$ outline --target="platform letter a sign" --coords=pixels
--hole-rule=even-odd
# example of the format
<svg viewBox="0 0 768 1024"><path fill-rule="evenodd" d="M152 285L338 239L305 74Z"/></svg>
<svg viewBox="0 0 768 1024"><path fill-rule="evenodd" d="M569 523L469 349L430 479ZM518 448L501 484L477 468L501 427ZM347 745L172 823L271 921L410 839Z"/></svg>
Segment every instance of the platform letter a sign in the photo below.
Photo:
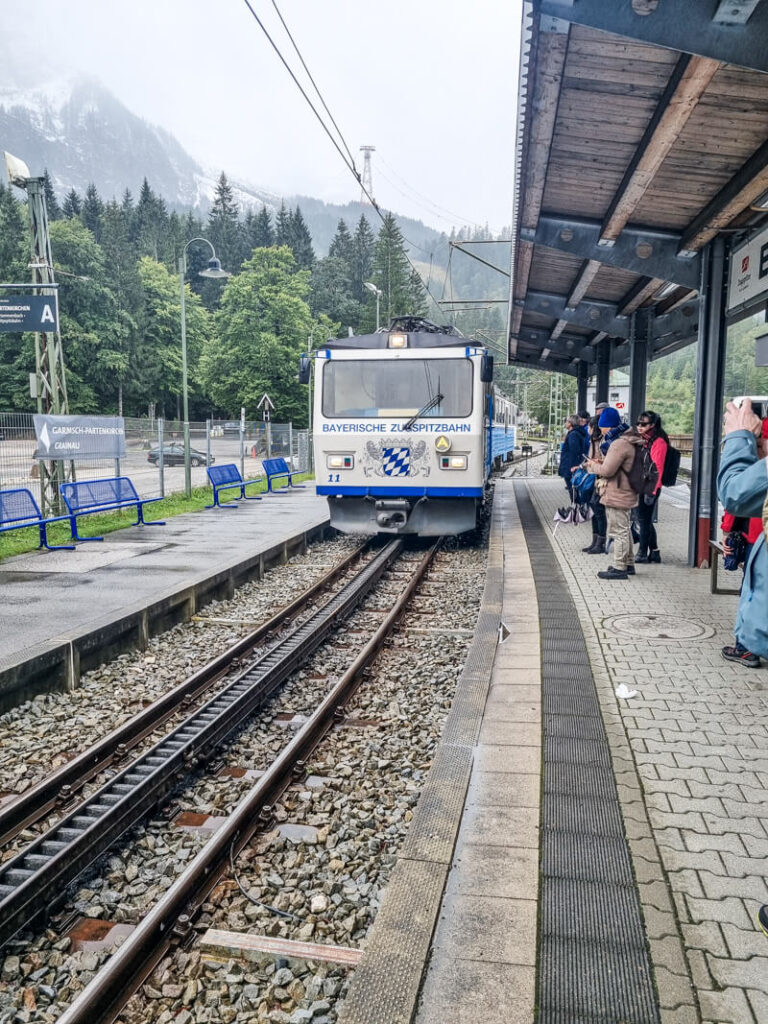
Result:
<svg viewBox="0 0 768 1024"><path fill-rule="evenodd" d="M50 305L46 303L43 307L41 318L41 325L46 323L55 324L55 319Z"/></svg>

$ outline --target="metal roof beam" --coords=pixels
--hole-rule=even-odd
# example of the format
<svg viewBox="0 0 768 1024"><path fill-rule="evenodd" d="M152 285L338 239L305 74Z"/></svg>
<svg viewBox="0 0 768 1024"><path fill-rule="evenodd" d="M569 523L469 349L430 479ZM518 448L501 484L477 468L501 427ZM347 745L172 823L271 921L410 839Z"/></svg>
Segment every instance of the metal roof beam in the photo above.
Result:
<svg viewBox="0 0 768 1024"><path fill-rule="evenodd" d="M569 358L581 358L588 362L595 362L595 348L584 336L562 336L555 340L552 340L550 333L545 330L527 327L523 324L518 335L519 343L536 346L542 351L547 349L554 354Z"/></svg>
<svg viewBox="0 0 768 1024"><path fill-rule="evenodd" d="M768 141L766 141L749 159L736 174L698 215L683 233L679 246L679 253L684 254L698 251L747 206L762 195L768 188Z"/></svg>
<svg viewBox="0 0 768 1024"><path fill-rule="evenodd" d="M529 290L525 298L524 309L528 311L551 317L556 320L565 320L572 324L606 332L610 336L628 338L629 334L629 318L619 316L617 308L614 304L600 301L588 300L575 309L568 309L568 296Z"/></svg>
<svg viewBox="0 0 768 1024"><path fill-rule="evenodd" d="M651 12L637 13L628 1L610 2L603 0L540 0L538 7L540 15L590 27L684 53L690 53L768 73L768 4L764 0L756 5L748 23L725 24L715 19L723 5L716 0L664 0Z"/></svg>
<svg viewBox="0 0 768 1024"><path fill-rule="evenodd" d="M521 231L521 237L542 246L560 251L608 266L693 288L698 287L700 279L700 258L695 254L692 259L678 256L681 238L680 234L634 225L627 226L612 247L600 247L599 242L601 223L596 220L547 213L541 215L535 231Z"/></svg>
<svg viewBox="0 0 768 1024"><path fill-rule="evenodd" d="M717 10L712 20L716 23L730 25L741 25L746 24L761 0L720 0Z"/></svg>
<svg viewBox="0 0 768 1024"><path fill-rule="evenodd" d="M680 56L648 125L606 214L600 234L600 245L613 245L653 181L658 171L707 88L720 65L719 61L685 54Z"/></svg>

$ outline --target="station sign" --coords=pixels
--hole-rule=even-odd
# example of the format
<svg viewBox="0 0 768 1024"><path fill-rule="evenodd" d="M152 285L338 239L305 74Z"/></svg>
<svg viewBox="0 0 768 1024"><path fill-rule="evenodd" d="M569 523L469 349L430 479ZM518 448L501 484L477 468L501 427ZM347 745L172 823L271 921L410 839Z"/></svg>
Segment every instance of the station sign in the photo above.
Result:
<svg viewBox="0 0 768 1024"><path fill-rule="evenodd" d="M58 304L56 295L13 295L0 298L0 333L23 332L56 332L58 328Z"/></svg>
<svg viewBox="0 0 768 1024"><path fill-rule="evenodd" d="M62 416L34 414L34 423L37 440L37 448L33 458L47 460L106 459L121 459L126 455L124 418L118 417Z"/></svg>
<svg viewBox="0 0 768 1024"><path fill-rule="evenodd" d="M733 251L730 257L727 304L727 315L731 316L757 305L764 299L768 299L768 228L765 228L748 241Z"/></svg>

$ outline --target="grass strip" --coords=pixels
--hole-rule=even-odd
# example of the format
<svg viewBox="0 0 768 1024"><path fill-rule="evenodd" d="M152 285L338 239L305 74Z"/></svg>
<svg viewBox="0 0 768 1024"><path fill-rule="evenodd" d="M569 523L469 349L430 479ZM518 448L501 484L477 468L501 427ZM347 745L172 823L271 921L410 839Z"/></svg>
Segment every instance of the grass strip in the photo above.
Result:
<svg viewBox="0 0 768 1024"><path fill-rule="evenodd" d="M183 514L202 510L214 500L211 486L193 488L190 498L186 497L183 492L170 494L160 501L144 507L144 513L147 520L168 519ZM78 531L82 537L102 536L134 525L136 520L136 508L78 516ZM36 550L39 543L39 531L36 525L0 535L0 561L13 556ZM63 522L50 525L46 531L51 545L71 543L70 524ZM266 492L266 480L262 480L248 487L247 494L252 495ZM300 482L314 479L313 474L307 473L295 477ZM227 491L221 500L227 501ZM233 498L237 491L231 491Z"/></svg>

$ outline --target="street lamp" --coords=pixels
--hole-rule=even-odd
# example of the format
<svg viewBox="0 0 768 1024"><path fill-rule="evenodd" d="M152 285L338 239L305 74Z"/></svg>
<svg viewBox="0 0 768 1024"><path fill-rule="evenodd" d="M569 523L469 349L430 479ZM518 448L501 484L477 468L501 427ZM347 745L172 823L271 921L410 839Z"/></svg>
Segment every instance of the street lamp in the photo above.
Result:
<svg viewBox="0 0 768 1024"><path fill-rule="evenodd" d="M382 290L377 287L376 285L371 282L364 282L364 287L376 297L376 331L379 331L379 318L380 300L383 294Z"/></svg>
<svg viewBox="0 0 768 1024"><path fill-rule="evenodd" d="M199 272L199 276L206 278L221 279L230 278L230 274L221 268L221 264L215 253L213 245L206 238L196 237L187 242L179 259L181 323L182 369L182 391L183 397L184 437L185 492L186 498L191 496L190 434L189 427L188 402L188 382L185 307L185 295L186 253L189 246L195 242L203 242L210 247L212 255L208 262L207 268Z"/></svg>

